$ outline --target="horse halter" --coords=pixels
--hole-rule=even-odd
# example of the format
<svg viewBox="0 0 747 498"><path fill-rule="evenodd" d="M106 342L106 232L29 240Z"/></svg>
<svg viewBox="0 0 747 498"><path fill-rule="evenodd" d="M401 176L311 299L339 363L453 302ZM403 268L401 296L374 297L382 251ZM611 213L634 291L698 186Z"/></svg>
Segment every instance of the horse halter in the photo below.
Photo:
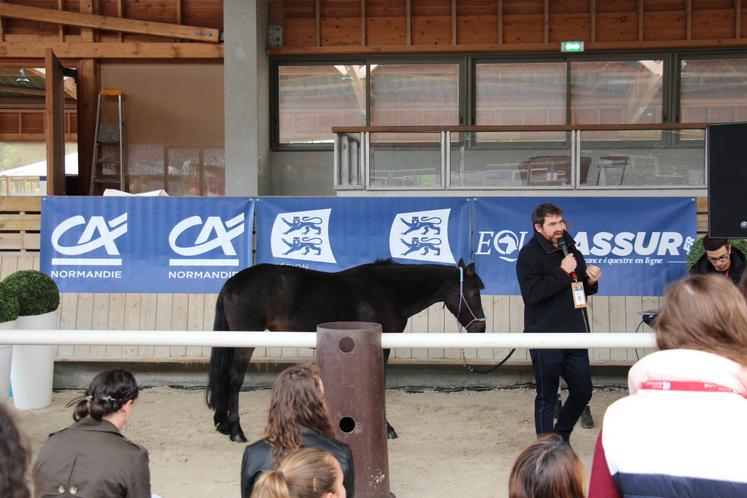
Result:
<svg viewBox="0 0 747 498"><path fill-rule="evenodd" d="M464 274L463 267L459 265L459 302L457 314L457 321L460 333L464 329L466 329L472 324L476 322L486 322L486 317L478 318L472 310L469 305L464 296L463 290L464 278ZM462 326L459 320L459 316L461 312L462 303L472 316L472 320L466 325Z"/></svg>

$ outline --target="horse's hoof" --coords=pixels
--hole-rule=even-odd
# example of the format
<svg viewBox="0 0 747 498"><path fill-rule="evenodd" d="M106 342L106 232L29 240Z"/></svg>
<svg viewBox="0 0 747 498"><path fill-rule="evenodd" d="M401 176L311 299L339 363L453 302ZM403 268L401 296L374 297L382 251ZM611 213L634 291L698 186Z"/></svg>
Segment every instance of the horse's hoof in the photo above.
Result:
<svg viewBox="0 0 747 498"><path fill-rule="evenodd" d="M394 428L390 426L390 427L387 428L387 439L391 440L399 438L398 437L398 435Z"/></svg>
<svg viewBox="0 0 747 498"><path fill-rule="evenodd" d="M217 424L216 423L215 429L219 432L226 435L230 435L230 430L229 432L228 424L225 422L221 422Z"/></svg>
<svg viewBox="0 0 747 498"><path fill-rule="evenodd" d="M230 435L230 439L232 442L243 443L247 442L247 440L243 433L239 433L237 434L232 434Z"/></svg>

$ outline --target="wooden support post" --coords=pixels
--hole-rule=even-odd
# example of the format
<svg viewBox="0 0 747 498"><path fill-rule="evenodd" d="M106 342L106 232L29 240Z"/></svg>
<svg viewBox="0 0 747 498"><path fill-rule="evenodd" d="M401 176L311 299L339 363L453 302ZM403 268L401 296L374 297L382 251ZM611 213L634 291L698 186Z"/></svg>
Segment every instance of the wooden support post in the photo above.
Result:
<svg viewBox="0 0 747 498"><path fill-rule="evenodd" d="M456 46L457 42L457 19L456 4L456 0L452 0L451 3L451 44Z"/></svg>
<svg viewBox="0 0 747 498"><path fill-rule="evenodd" d="M411 0L406 0L406 42L407 46L412 45L412 36L411 29L412 31L411 8Z"/></svg>
<svg viewBox="0 0 747 498"><path fill-rule="evenodd" d="M544 16L543 23L544 43L549 43L549 0L544 0L544 4L543 8Z"/></svg>
<svg viewBox="0 0 747 498"><path fill-rule="evenodd" d="M686 0L686 39L691 41L692 37L692 0Z"/></svg>
<svg viewBox="0 0 747 498"><path fill-rule="evenodd" d="M183 7L182 0L176 0L176 24L183 24Z"/></svg>
<svg viewBox="0 0 747 498"><path fill-rule="evenodd" d="M735 38L740 40L741 36L741 19L742 9L741 0L735 0Z"/></svg>
<svg viewBox="0 0 747 498"><path fill-rule="evenodd" d="M366 25L366 0L360 0L361 10L361 46L367 46Z"/></svg>
<svg viewBox="0 0 747 498"><path fill-rule="evenodd" d="M81 42L91 43L97 41L97 33L94 29L90 28L81 28ZM80 13L85 14L95 14L93 0L79 0L79 9Z"/></svg>
<svg viewBox="0 0 747 498"><path fill-rule="evenodd" d="M321 47L321 14L320 10L321 8L320 4L320 0L315 0L315 22L316 44L317 47Z"/></svg>
<svg viewBox="0 0 747 498"><path fill-rule="evenodd" d="M65 195L65 151L64 128L64 101L63 68L52 49L46 49L45 54L45 130L47 165L47 195Z"/></svg>
<svg viewBox="0 0 747 498"><path fill-rule="evenodd" d="M643 41L644 29L644 0L637 0L638 24L638 41Z"/></svg>
<svg viewBox="0 0 747 498"><path fill-rule="evenodd" d="M590 42L596 42L596 0L590 0Z"/></svg>
<svg viewBox="0 0 747 498"><path fill-rule="evenodd" d="M503 0L497 0L497 44L503 44Z"/></svg>
<svg viewBox="0 0 747 498"><path fill-rule="evenodd" d="M58 37L60 42L64 42L65 40L65 28L63 25L59 25L58 28ZM64 0L57 0L57 6L58 10L63 11L64 9Z"/></svg>
<svg viewBox="0 0 747 498"><path fill-rule="evenodd" d="M117 15L120 19L124 17L124 7L123 0L117 0ZM124 38L124 35L122 31L118 31L118 38L119 42L123 42Z"/></svg>
<svg viewBox="0 0 747 498"><path fill-rule="evenodd" d="M93 139L95 132L96 108L97 91L99 86L98 63L92 58L79 61L77 68L78 73L77 82L77 127L79 172L78 195L89 195L90 179L94 144Z"/></svg>
<svg viewBox="0 0 747 498"><path fill-rule="evenodd" d="M6 22L4 17L0 17L0 41L5 41ZM0 0L1 4L3 0Z"/></svg>

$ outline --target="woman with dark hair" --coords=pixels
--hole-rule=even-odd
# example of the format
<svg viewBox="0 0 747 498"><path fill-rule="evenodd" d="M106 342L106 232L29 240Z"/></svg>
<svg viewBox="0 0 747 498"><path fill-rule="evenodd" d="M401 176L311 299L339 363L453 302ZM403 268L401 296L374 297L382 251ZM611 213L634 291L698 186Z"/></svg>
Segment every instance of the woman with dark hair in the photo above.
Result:
<svg viewBox="0 0 747 498"><path fill-rule="evenodd" d="M343 474L338 461L330 454L317 448L305 448L293 452L280 463L276 469L262 473L255 483L251 498L346 498L346 492L343 483Z"/></svg>
<svg viewBox="0 0 747 498"><path fill-rule="evenodd" d="M344 485L348 498L354 498L354 466L352 452L349 446L335 439L325 398L321 379L316 365L309 364L290 367L280 373L273 385L268 418L264 438L249 445L244 452L241 471L241 490L242 498L250 498L256 480L262 472L270 470L278 465L287 454L302 447L310 447L319 448L330 453L338 461L344 476Z"/></svg>
<svg viewBox="0 0 747 498"><path fill-rule="evenodd" d="M77 401L73 416L75 423L65 429L51 435L42 447L34 467L34 479L37 496L73 497L77 496L117 498L151 498L148 453L144 448L127 440L120 432L131 419L139 389L131 372L121 369L102 371L95 377L86 391Z"/></svg>
<svg viewBox="0 0 747 498"><path fill-rule="evenodd" d="M0 497L7 498L30 498L31 496L27 481L27 466L30 460L30 453L25 445L24 440L12 416L4 404L0 403Z"/></svg>
<svg viewBox="0 0 747 498"><path fill-rule="evenodd" d="M559 434L551 433L540 437L519 454L513 466L509 479L509 498L585 498L583 486L584 477L583 466L575 453Z"/></svg>
<svg viewBox="0 0 747 498"><path fill-rule="evenodd" d="M731 282L718 274L690 275L670 285L665 294L663 307L654 325L658 351L639 360L630 370L628 376L629 396L615 402L608 408L594 454L589 498L614 498L626 496L648 496L686 498L734 498L747 496L747 475L744 471L743 455L747 440L747 324L747 305L744 298Z"/></svg>

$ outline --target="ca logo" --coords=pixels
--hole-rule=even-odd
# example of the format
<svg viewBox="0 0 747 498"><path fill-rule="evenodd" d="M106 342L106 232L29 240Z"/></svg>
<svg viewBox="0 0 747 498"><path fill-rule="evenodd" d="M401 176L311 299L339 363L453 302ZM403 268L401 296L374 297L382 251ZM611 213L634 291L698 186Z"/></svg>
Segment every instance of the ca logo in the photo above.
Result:
<svg viewBox="0 0 747 498"><path fill-rule="evenodd" d="M192 258L196 256L205 254L219 247L225 256L238 256L231 241L235 238L244 233L244 224L245 214L242 213L224 222L219 216L208 216L204 222L200 216L191 216L181 221L173 227L169 235L169 245L175 253L189 258L174 258L169 260L169 266L239 266L239 258ZM201 225L202 227L193 244L186 246L179 245L178 240L187 230Z"/></svg>
<svg viewBox="0 0 747 498"><path fill-rule="evenodd" d="M119 256L119 251L114 241L127 232L127 212L106 222L103 216L92 216L88 222L81 214L69 218L57 225L52 233L51 240L53 247L58 253L68 256L79 256L103 247L108 256ZM52 258L51 265L79 265L102 266L121 266L122 258L73 258ZM86 225L75 246L66 246L61 243L61 238L70 231L82 225ZM99 236L94 238L95 233Z"/></svg>

